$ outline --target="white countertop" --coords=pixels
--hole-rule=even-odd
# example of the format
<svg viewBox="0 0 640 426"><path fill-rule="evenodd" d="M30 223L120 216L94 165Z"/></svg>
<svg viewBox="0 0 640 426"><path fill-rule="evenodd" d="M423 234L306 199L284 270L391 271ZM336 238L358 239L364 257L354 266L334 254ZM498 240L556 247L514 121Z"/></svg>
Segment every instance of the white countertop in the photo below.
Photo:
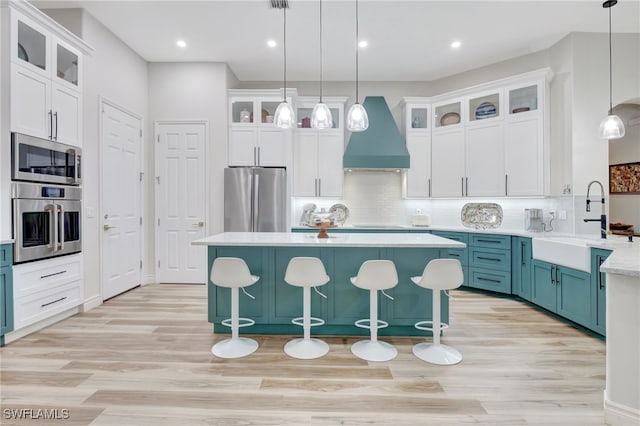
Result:
<svg viewBox="0 0 640 426"><path fill-rule="evenodd" d="M323 239L316 238L316 234L301 233L251 232L228 232L215 235L191 242L195 245L238 246L315 246L338 247L401 247L424 248L465 248L466 244L425 233L399 233L395 234L379 233L333 233L329 229L329 238Z"/></svg>
<svg viewBox="0 0 640 426"><path fill-rule="evenodd" d="M0 240L0 245L7 244L12 244L14 243L14 239L7 239L5 240Z"/></svg>

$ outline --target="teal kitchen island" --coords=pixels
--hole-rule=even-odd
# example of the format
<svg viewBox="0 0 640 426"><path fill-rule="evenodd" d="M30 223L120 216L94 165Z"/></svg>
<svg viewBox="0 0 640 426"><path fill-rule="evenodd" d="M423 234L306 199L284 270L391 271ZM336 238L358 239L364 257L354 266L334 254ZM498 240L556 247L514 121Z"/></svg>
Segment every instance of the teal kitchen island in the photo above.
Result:
<svg viewBox="0 0 640 426"><path fill-rule="evenodd" d="M326 299L312 291L312 316L324 319L326 324L312 328L312 333L322 335L367 335L369 330L356 327L354 321L369 317L369 292L354 286L350 281L365 260L386 259L395 262L399 280L398 285L387 292L394 300L379 296L379 319L389 322L389 327L379 330L379 335L425 335L430 333L413 328L416 322L431 319L431 291L417 286L409 278L421 275L428 261L440 257L440 250L452 248L464 248L466 244L425 233L372 234L362 233L335 233L324 239L316 238L316 234L263 232L227 232L196 240L191 244L208 246L208 319L215 333L227 333L231 330L220 322L230 317L230 289L217 287L210 282L211 265L216 257L240 257L247 263L252 274L260 277L259 282L245 289L256 299L240 294L240 316L254 320L256 324L242 329L243 333L256 334L301 334L301 327L291 324L291 320L302 315L302 289L288 285L284 280L285 272L290 259L299 256L317 257L323 260L330 282L318 289L326 295ZM449 309L449 298L443 295L441 307L442 320L448 323Z"/></svg>

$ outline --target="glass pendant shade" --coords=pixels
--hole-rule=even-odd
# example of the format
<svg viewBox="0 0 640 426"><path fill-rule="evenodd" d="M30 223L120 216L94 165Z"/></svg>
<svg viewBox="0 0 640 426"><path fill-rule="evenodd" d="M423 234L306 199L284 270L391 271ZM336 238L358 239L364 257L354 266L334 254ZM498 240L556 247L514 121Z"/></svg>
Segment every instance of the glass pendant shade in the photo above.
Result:
<svg viewBox="0 0 640 426"><path fill-rule="evenodd" d="M326 104L320 102L314 106L312 113L311 120L311 127L317 129L327 129L332 128L333 124L332 115L330 110Z"/></svg>
<svg viewBox="0 0 640 426"><path fill-rule="evenodd" d="M347 114L347 129L352 132L358 132L367 130L369 124L368 115L364 107L358 103L354 103L350 108Z"/></svg>
<svg viewBox="0 0 640 426"><path fill-rule="evenodd" d="M295 117L295 113L292 107L287 101L282 101L278 106L276 110L274 119L274 123L278 128L289 129L295 127L296 118Z"/></svg>
<svg viewBox="0 0 640 426"><path fill-rule="evenodd" d="M621 119L616 115L607 115L607 117L601 121L599 128L599 136L604 139L617 139L621 138L625 136L625 128L623 123Z"/></svg>

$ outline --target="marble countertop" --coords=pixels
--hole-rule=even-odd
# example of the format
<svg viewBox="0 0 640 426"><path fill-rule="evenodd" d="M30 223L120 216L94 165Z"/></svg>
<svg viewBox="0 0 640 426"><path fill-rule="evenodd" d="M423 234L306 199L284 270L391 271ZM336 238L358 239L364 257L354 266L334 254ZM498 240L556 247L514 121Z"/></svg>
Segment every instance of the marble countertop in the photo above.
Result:
<svg viewBox="0 0 640 426"><path fill-rule="evenodd" d="M301 233L255 232L228 232L210 236L193 242L191 244L198 245L231 246L315 246L338 247L386 247L433 248L465 248L466 244L425 233L400 233L394 234L352 233L330 234L329 238L323 239L318 239L315 234Z"/></svg>

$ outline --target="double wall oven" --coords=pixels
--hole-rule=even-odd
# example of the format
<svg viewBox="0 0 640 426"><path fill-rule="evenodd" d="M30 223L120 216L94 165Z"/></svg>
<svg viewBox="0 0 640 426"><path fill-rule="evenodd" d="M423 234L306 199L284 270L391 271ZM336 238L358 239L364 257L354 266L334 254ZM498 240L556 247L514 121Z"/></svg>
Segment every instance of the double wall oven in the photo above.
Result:
<svg viewBox="0 0 640 426"><path fill-rule="evenodd" d="M19 263L80 252L82 245L81 221L82 213L81 164L81 152L80 148L16 133L12 133L12 198L14 243L14 263Z"/></svg>

